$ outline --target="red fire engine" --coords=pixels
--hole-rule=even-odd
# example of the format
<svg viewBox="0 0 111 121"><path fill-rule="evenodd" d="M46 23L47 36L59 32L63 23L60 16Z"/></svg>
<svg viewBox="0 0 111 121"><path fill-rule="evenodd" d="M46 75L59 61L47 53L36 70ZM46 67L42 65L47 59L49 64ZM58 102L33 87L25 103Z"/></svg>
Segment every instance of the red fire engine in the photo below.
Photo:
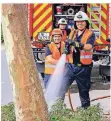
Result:
<svg viewBox="0 0 111 121"><path fill-rule="evenodd" d="M28 21L30 37L35 60L38 67L39 72L42 73L44 69L44 48L46 43L50 42L50 33L53 28L57 28L58 26L58 24L57 23L60 18L64 18L67 20L68 24L67 23L67 28L74 28L74 23L73 19L75 14L80 10L86 12L88 15L90 23L90 29L94 32L96 36L95 49L95 54L97 58L97 55L101 55L106 56L104 55L109 55L109 51L110 39L107 38L111 38L111 4L103 4L105 3L99 4L69 4L63 3L65 4L59 4L39 3L37 4L28 4ZM101 51L102 53L102 54L100 53Z"/></svg>

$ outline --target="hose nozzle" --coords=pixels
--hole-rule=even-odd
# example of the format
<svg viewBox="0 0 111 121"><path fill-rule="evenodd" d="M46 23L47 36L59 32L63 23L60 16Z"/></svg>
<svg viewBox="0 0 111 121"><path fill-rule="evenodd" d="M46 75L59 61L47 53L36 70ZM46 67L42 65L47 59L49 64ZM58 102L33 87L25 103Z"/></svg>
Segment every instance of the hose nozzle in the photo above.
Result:
<svg viewBox="0 0 111 121"><path fill-rule="evenodd" d="M66 55L70 53L71 47L73 44L72 40L66 40L64 52L65 55L66 53Z"/></svg>
<svg viewBox="0 0 111 121"><path fill-rule="evenodd" d="M64 52L66 55L70 53L71 49L71 46L74 46L76 48L74 49L79 48L81 51L83 49L84 45L76 40L72 41L73 40L66 40Z"/></svg>

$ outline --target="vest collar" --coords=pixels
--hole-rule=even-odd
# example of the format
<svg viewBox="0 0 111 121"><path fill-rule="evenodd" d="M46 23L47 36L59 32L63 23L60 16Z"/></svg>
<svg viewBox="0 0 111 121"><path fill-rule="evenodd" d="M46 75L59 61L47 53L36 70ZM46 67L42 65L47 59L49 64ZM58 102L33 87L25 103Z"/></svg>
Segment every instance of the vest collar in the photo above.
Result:
<svg viewBox="0 0 111 121"><path fill-rule="evenodd" d="M77 37L78 37L84 34L84 33L86 29L85 29L80 33L82 34L78 35L79 31L78 29L77 31Z"/></svg>

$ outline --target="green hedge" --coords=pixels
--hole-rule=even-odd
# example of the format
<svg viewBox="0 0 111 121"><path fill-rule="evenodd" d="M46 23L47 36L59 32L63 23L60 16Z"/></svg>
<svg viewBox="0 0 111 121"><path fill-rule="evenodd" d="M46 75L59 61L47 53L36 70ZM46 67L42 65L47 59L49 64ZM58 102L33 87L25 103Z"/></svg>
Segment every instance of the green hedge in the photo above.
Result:
<svg viewBox="0 0 111 121"><path fill-rule="evenodd" d="M103 116L102 118L103 112L102 114L102 109L101 109L99 104L97 105L91 106L86 109L80 108L79 108L74 112L72 112L69 108L68 110L66 106L60 99L52 108L52 112L50 114L50 120L53 121L102 121Z"/></svg>
<svg viewBox="0 0 111 121"><path fill-rule="evenodd" d="M69 109L67 109L66 105L62 102L64 101L58 100L58 101L54 106L53 104L52 111L50 113L50 121L105 121L101 119L103 118L102 115L103 117L102 109L101 109L99 104L97 105L91 106L88 108L87 109L79 108L74 112L73 112ZM16 121L14 107L13 103L9 103L8 105L2 106L1 111L2 112L1 114L1 118L2 120L0 121Z"/></svg>
<svg viewBox="0 0 111 121"><path fill-rule="evenodd" d="M7 104L9 105L5 105L1 107L1 121L16 121L15 112L14 108L14 104L12 103Z"/></svg>

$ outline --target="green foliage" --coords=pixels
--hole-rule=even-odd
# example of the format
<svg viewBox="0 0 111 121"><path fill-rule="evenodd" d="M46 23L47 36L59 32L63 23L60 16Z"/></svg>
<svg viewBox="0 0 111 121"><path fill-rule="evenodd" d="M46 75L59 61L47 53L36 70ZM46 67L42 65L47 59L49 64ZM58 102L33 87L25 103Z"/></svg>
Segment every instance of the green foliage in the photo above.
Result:
<svg viewBox="0 0 111 121"><path fill-rule="evenodd" d="M76 112L74 114L74 120L72 121L101 121L102 117L102 109L101 109L99 104L97 105L91 106L86 109L80 108L78 108Z"/></svg>
<svg viewBox="0 0 111 121"><path fill-rule="evenodd" d="M79 108L74 112L72 112L69 108L68 110L65 104L64 104L62 100L59 99L56 104L52 106L52 109L50 113L50 121L104 121L102 116L103 114L99 104L97 105L91 106L86 109L80 108ZM1 116L2 120L0 121L16 121L14 107L13 103L9 103L8 105L2 106L2 114ZM41 121L37 119L36 119L36 121Z"/></svg>
<svg viewBox="0 0 111 121"><path fill-rule="evenodd" d="M50 114L50 120L53 121L102 121L102 109L101 109L99 104L97 105L91 106L88 108L87 109L79 108L74 112L73 112L69 109L67 109L65 104L60 100L59 99L55 105L53 105L52 110Z"/></svg>
<svg viewBox="0 0 111 121"><path fill-rule="evenodd" d="M1 121L16 121L15 112L14 108L14 104L12 103L7 104L9 105L5 105L1 107Z"/></svg>
<svg viewBox="0 0 111 121"><path fill-rule="evenodd" d="M69 109L67 109L65 104L64 104L62 100L59 99L55 105L53 105L51 111L50 116L50 120L53 121L71 121L71 117L73 116L73 112Z"/></svg>

